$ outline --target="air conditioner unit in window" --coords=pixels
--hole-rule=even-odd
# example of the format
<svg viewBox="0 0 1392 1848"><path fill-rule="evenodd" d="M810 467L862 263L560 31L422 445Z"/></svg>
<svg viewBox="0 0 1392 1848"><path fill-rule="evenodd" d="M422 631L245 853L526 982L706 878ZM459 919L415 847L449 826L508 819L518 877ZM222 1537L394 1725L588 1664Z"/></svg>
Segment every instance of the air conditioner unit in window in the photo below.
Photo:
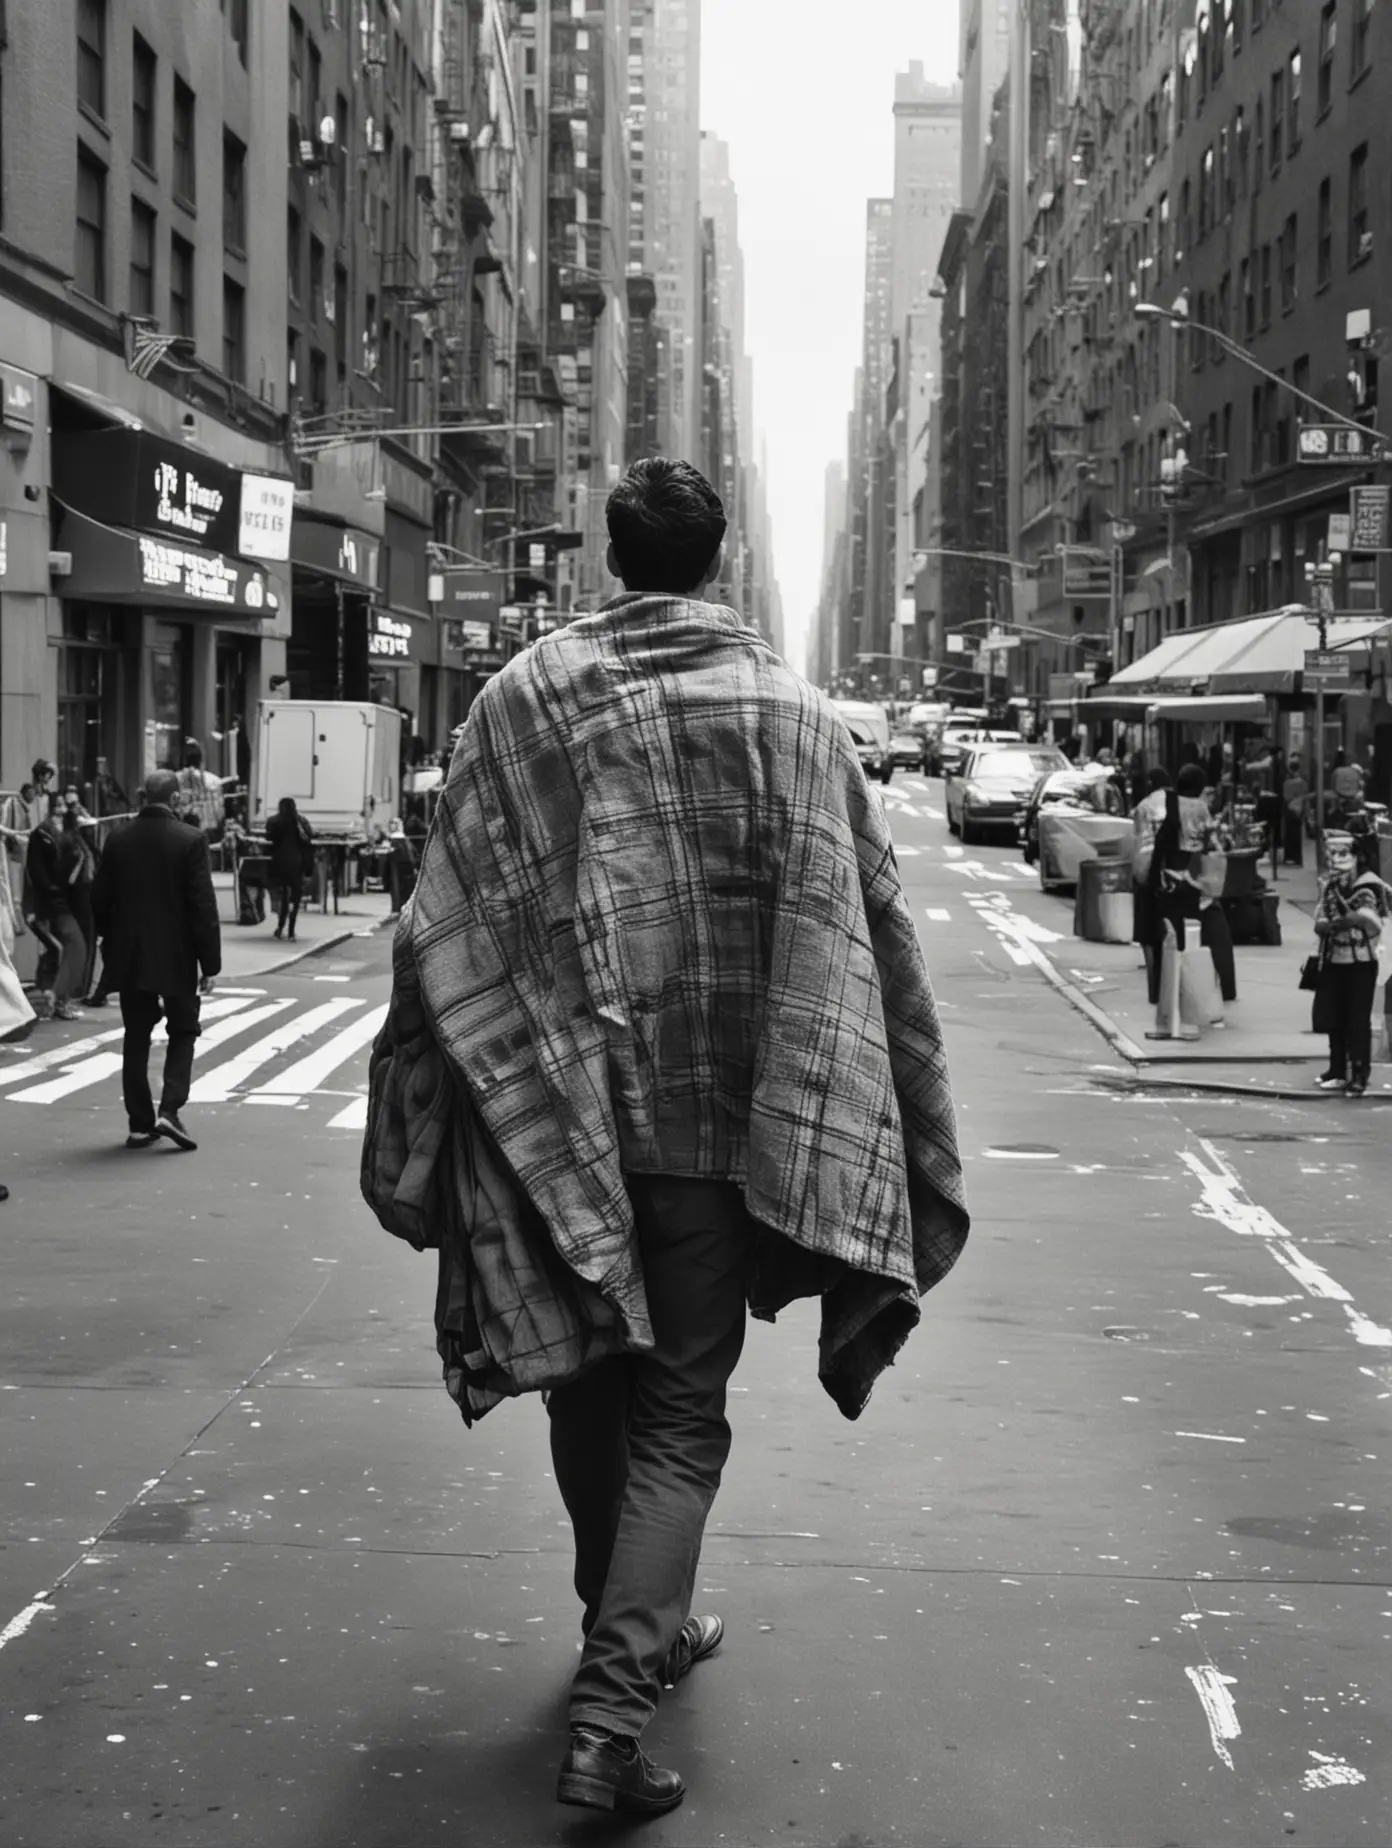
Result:
<svg viewBox="0 0 1392 1848"><path fill-rule="evenodd" d="M1358 245L1358 256L1359 260L1366 258L1372 254L1373 246L1373 231L1365 231L1360 234Z"/></svg>

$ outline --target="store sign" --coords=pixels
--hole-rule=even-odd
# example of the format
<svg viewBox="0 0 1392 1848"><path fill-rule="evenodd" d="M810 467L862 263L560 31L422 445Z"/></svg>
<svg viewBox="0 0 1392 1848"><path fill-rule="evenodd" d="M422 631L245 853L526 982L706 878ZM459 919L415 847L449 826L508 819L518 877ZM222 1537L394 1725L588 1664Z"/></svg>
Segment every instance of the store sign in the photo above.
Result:
<svg viewBox="0 0 1392 1848"><path fill-rule="evenodd" d="M504 599L505 579L503 572L475 570L446 570L443 574L442 596L440 600L441 614L451 618L494 622Z"/></svg>
<svg viewBox="0 0 1392 1848"><path fill-rule="evenodd" d="M7 429L32 432L35 421L37 401L37 377L11 365L0 363L0 423Z"/></svg>
<svg viewBox="0 0 1392 1848"><path fill-rule="evenodd" d="M491 648L493 640L492 624L484 621L464 620L450 625L450 646L461 652L486 651Z"/></svg>
<svg viewBox="0 0 1392 1848"><path fill-rule="evenodd" d="M1307 650L1304 657L1303 681L1306 691L1348 691L1354 689L1356 675L1360 684L1368 669L1370 656L1367 651Z"/></svg>
<svg viewBox="0 0 1392 1848"><path fill-rule="evenodd" d="M1389 541L1389 505L1392 501L1392 487L1383 485L1353 487L1350 492L1351 551L1355 553L1378 551L1387 548Z"/></svg>
<svg viewBox="0 0 1392 1848"><path fill-rule="evenodd" d="M1100 548L1064 545L1061 549L1062 569L1062 594L1064 598L1109 598L1112 590L1112 565L1108 554Z"/></svg>
<svg viewBox="0 0 1392 1848"><path fill-rule="evenodd" d="M291 480L260 475L242 474L238 552L246 557L286 562L290 557L294 487Z"/></svg>
<svg viewBox="0 0 1392 1848"><path fill-rule="evenodd" d="M346 528L301 512L294 515L291 532L290 556L293 563L309 572L347 582L368 590L377 590L381 542L377 537L355 528Z"/></svg>
<svg viewBox="0 0 1392 1848"><path fill-rule="evenodd" d="M373 609L371 616L368 638L368 652L371 657L395 659L409 659L411 651L412 626L409 621L393 616L386 611Z"/></svg>
<svg viewBox="0 0 1392 1848"><path fill-rule="evenodd" d="M1297 437L1297 459L1300 464L1346 466L1375 462L1381 459L1382 449L1374 433L1343 425L1300 425Z"/></svg>
<svg viewBox="0 0 1392 1848"><path fill-rule="evenodd" d="M167 461L156 461L149 472L149 478L137 500L140 515L132 523L138 526L179 533L200 541L211 541L215 536L215 524L220 532L224 510L228 502L227 490L194 468ZM153 501L150 497L151 482L153 486Z"/></svg>
<svg viewBox="0 0 1392 1848"><path fill-rule="evenodd" d="M190 602L259 612L267 606L267 591L264 576L223 555L183 547L141 535L138 539L142 586L151 591Z"/></svg>

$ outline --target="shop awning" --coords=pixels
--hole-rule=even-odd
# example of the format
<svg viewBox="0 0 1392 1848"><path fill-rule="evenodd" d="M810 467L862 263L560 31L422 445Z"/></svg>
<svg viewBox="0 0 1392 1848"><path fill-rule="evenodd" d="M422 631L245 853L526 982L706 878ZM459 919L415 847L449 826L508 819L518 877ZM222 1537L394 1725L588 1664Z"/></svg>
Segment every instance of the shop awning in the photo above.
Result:
<svg viewBox="0 0 1392 1848"><path fill-rule="evenodd" d="M1138 719L1144 717L1153 703L1154 696L1136 693L1112 695L1107 687L1097 693L1077 702L1079 717L1085 718L1090 716Z"/></svg>
<svg viewBox="0 0 1392 1848"><path fill-rule="evenodd" d="M59 596L69 599L178 609L188 614L206 614L222 620L257 620L276 611L279 601L263 567L200 547L112 527L64 509L58 536L60 548L71 555L72 571L58 580Z"/></svg>
<svg viewBox="0 0 1392 1848"><path fill-rule="evenodd" d="M1153 720L1183 721L1217 723L1263 723L1268 717L1267 697L1260 694L1226 696L1175 696L1163 697L1149 702L1148 717Z"/></svg>
<svg viewBox="0 0 1392 1848"><path fill-rule="evenodd" d="M1113 676L1109 685L1126 690L1148 688L1156 695L1278 694L1294 692L1307 650L1319 648L1319 628L1314 613L1299 605L1203 629L1179 632ZM1365 640L1386 625L1384 616L1330 616L1326 621L1329 648Z"/></svg>
<svg viewBox="0 0 1392 1848"><path fill-rule="evenodd" d="M1190 684L1192 676L1180 671L1185 660L1212 630L1186 630L1177 632L1166 638L1156 647L1127 666L1113 673L1109 685L1126 691L1137 690L1148 685L1170 681L1180 684Z"/></svg>

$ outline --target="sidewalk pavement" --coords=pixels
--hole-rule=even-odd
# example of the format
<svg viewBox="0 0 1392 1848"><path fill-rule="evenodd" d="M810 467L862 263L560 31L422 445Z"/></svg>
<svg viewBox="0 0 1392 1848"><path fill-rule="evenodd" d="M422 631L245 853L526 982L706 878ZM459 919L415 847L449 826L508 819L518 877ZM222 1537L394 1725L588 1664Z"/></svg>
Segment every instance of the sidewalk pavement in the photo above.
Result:
<svg viewBox="0 0 1392 1848"><path fill-rule="evenodd" d="M275 913L268 903L265 922L245 926L238 924L231 874L213 874L222 929L223 972L220 979L225 982L269 975L368 931L384 928L391 922L390 901L386 892L343 893L336 915L330 895L328 910L302 905L297 918L295 942L274 939Z"/></svg>
<svg viewBox="0 0 1392 1848"><path fill-rule="evenodd" d="M1236 945L1237 1000L1225 1007L1226 1027L1203 1030L1197 1041L1149 1040L1156 1010L1149 1004L1138 946L1086 942L1069 933L1065 941L1044 946L1056 984L1139 1074L1145 1088L1166 1085L1319 1100L1327 1095L1314 1089L1313 1080L1327 1065L1327 1040L1311 1031L1312 996L1298 987L1301 964L1317 945L1311 924L1319 890L1313 867L1283 868L1273 890L1278 894L1281 945ZM1375 1062L1367 1098L1392 1102L1392 1069L1385 1044L1375 1039ZM1374 1015L1375 1029L1384 1003L1381 973ZM1061 901L1053 901L1052 928L1060 930Z"/></svg>

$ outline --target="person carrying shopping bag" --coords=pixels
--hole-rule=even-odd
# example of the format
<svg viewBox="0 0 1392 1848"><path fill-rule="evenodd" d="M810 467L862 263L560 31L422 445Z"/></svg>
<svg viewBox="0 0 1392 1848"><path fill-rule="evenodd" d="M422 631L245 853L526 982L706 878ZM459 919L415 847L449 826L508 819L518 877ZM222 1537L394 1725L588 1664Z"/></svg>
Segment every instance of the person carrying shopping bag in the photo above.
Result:
<svg viewBox="0 0 1392 1848"><path fill-rule="evenodd" d="M1322 890L1313 926L1320 946L1315 1010L1329 1036L1329 1068L1314 1081L1320 1089L1342 1091L1353 1098L1365 1095L1371 1069L1372 1009L1376 993L1380 941L1389 909L1388 887L1356 851L1353 838L1345 833L1326 834L1329 873Z"/></svg>
<svg viewBox="0 0 1392 1848"><path fill-rule="evenodd" d="M1182 768L1176 788L1164 791L1164 813L1157 830L1147 876L1149 923L1153 945L1148 960L1148 998L1158 1008L1155 1037L1194 1037L1192 1033L1179 1034L1179 969L1190 992L1186 1012L1202 1016L1189 1024L1225 1025L1218 987L1220 933L1205 929L1205 911L1216 906L1193 871L1195 855L1213 853L1218 843L1218 829L1203 794L1203 771L1195 764ZM1201 943L1210 948L1211 957L1185 962L1186 952ZM1235 998L1235 982L1224 958L1225 987ZM1186 936L1186 926L1198 926L1193 941Z"/></svg>

